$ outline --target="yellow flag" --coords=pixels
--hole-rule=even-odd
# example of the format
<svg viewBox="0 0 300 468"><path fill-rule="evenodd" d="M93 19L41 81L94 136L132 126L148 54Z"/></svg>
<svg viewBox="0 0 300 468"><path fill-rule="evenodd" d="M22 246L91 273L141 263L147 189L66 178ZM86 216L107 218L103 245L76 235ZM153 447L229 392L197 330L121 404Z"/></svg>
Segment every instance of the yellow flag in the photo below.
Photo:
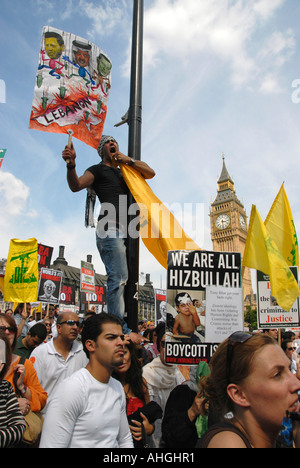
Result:
<svg viewBox="0 0 300 468"><path fill-rule="evenodd" d="M38 288L38 248L36 239L32 238L33 239L25 240L13 239L10 241L10 245L4 280L4 301L9 302L25 303L36 302L37 300Z"/></svg>
<svg viewBox="0 0 300 468"><path fill-rule="evenodd" d="M0 275L0 290L2 293L3 295L4 287L4 275Z"/></svg>
<svg viewBox="0 0 300 468"><path fill-rule="evenodd" d="M127 165L120 165L123 176L128 187L140 209L140 235L146 247L162 266L167 269L167 261L168 251L175 250L201 250L197 244L185 233L176 219L173 215L159 199L155 195L141 174L133 168Z"/></svg>
<svg viewBox="0 0 300 468"><path fill-rule="evenodd" d="M246 245L243 260L243 266L259 270L270 276L272 294L277 300L280 307L289 312L300 293L299 287L295 278L288 265L282 255L276 244L268 232L255 206L252 208Z"/></svg>
<svg viewBox="0 0 300 468"><path fill-rule="evenodd" d="M293 217L288 198L285 191L284 184L283 184L277 196L265 221L265 225L270 235L278 247L289 266L299 266L299 258L298 241Z"/></svg>

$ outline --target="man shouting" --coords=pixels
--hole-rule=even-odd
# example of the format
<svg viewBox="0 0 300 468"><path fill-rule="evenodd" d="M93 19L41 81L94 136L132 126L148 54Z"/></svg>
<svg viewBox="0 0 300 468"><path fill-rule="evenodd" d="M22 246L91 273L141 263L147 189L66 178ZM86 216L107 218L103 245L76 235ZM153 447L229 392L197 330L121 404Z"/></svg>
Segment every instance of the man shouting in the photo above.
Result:
<svg viewBox="0 0 300 468"><path fill-rule="evenodd" d="M67 181L72 192L77 192L84 189L93 190L96 194L101 204L101 208L96 231L96 237L97 247L107 272L107 298L108 312L121 318L123 325L123 332L131 335L131 340L137 338L128 327L124 319L125 308L124 291L128 278L128 273L125 241L127 233L127 197L129 190L124 180L119 165L126 164L133 166L146 180L155 177L155 172L144 162L129 157L120 152L117 141L112 136L102 136L98 149L98 153L101 159L100 163L88 168L82 176L78 177L76 170L76 154L74 146L66 146L62 154L63 159L67 162Z"/></svg>

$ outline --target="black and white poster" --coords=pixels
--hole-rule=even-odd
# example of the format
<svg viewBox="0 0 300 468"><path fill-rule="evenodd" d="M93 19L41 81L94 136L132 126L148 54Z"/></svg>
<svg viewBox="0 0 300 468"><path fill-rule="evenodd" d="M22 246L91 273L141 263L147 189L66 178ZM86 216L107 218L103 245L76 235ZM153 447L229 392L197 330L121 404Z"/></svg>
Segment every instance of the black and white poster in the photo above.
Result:
<svg viewBox="0 0 300 468"><path fill-rule="evenodd" d="M166 311L167 307L166 300L166 290L159 289L155 289L154 293L155 295L155 324L161 323L162 322L166 323Z"/></svg>
<svg viewBox="0 0 300 468"><path fill-rule="evenodd" d="M219 343L207 343L206 338L206 288L210 286L216 286L220 288L228 288L228 292L241 287L241 253L198 251L169 251L168 256L167 283L167 306L166 329L166 363L192 365L197 364L202 360L209 360Z"/></svg>
<svg viewBox="0 0 300 468"><path fill-rule="evenodd" d="M57 305L59 304L61 285L62 284L63 272L62 271L42 268L40 272L39 288L38 293L38 302L49 303Z"/></svg>

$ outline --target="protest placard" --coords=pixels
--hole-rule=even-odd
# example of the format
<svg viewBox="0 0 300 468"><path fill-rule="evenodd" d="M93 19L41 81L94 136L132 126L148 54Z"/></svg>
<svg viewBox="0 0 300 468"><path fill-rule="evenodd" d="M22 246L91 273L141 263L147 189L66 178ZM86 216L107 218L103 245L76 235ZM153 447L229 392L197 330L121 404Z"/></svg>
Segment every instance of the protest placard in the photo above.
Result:
<svg viewBox="0 0 300 468"><path fill-rule="evenodd" d="M45 268L42 268L40 271L39 287L38 294L38 301L40 302L58 305L59 304L61 285L62 284L63 272L58 270L54 270Z"/></svg>
<svg viewBox="0 0 300 468"><path fill-rule="evenodd" d="M257 293L258 315L258 327L262 329L298 327L300 322L299 313L299 299L298 297L290 310L286 311L278 305L277 299L272 294L270 278L269 276L257 270ZM298 267L290 267L290 269L298 282Z"/></svg>
<svg viewBox="0 0 300 468"><path fill-rule="evenodd" d="M186 365L197 364L203 359L208 360L216 348L219 341L208 342L206 338L206 287L215 286L232 290L241 288L241 254L233 252L213 252L197 250L195 251L170 251L168 255L167 286L166 346L166 362Z"/></svg>
<svg viewBox="0 0 300 468"><path fill-rule="evenodd" d="M49 132L71 134L92 147L97 148L102 134L107 112L107 108L111 84L111 74L112 64L108 56L98 47L89 41L78 36L46 25L43 29L32 107L30 118L29 128Z"/></svg>

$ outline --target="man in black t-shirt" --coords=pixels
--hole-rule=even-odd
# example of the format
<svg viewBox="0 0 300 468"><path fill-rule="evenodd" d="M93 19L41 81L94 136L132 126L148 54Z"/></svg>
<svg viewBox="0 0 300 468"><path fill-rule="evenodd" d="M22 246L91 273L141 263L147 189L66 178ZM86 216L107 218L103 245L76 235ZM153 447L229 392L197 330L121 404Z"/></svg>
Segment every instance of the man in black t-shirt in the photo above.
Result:
<svg viewBox="0 0 300 468"><path fill-rule="evenodd" d="M102 136L98 149L98 154L102 160L99 164L89 167L82 176L78 177L75 167L76 152L73 146L66 146L62 154L63 159L67 162L67 181L73 193L88 188L95 190L101 204L101 208L96 231L96 239L99 252L107 273L107 296L108 312L121 318L123 323L123 332L131 335L131 339L137 340L137 335L132 333L124 320L125 307L124 296L124 290L128 277L125 240L127 233L127 202L128 188L123 178L121 171L118 166L122 164L127 164L134 167L146 180L155 177L155 172L146 163L129 157L120 152L118 144L114 138L109 136Z"/></svg>

